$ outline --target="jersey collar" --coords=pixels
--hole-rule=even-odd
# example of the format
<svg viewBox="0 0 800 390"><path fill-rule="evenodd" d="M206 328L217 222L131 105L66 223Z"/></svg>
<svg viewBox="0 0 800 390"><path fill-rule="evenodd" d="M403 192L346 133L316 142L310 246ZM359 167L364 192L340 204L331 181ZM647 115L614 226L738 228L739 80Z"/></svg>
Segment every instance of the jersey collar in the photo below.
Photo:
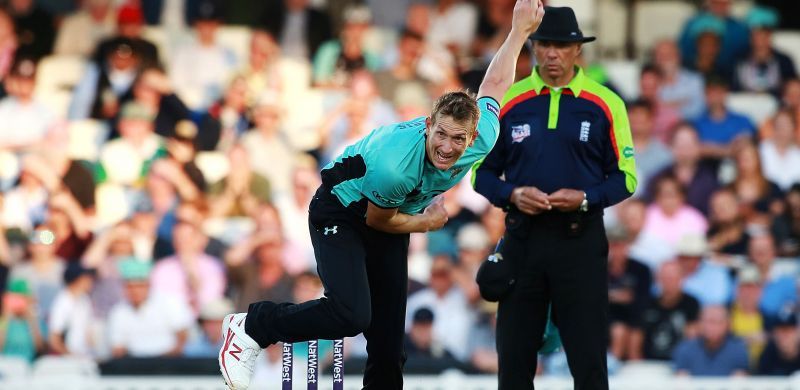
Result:
<svg viewBox="0 0 800 390"><path fill-rule="evenodd" d="M581 67L575 65L575 74L573 78L563 89L570 89L576 98L579 96L583 89L586 77ZM531 75L531 81L534 89L537 95L541 94L541 92L546 86L549 90L554 88L545 83L539 75L539 67L535 66Z"/></svg>

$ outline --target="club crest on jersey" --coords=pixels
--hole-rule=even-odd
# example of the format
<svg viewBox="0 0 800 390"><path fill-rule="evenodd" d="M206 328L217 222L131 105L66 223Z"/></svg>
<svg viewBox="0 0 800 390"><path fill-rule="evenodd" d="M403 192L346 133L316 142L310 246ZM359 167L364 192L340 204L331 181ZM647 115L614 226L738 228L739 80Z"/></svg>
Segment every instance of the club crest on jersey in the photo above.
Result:
<svg viewBox="0 0 800 390"><path fill-rule="evenodd" d="M531 128L529 124L523 124L521 125L512 125L511 129L512 143L517 143L522 142L526 138L530 136L531 132Z"/></svg>
<svg viewBox="0 0 800 390"><path fill-rule="evenodd" d="M452 179L456 177L459 173L463 171L463 168L451 168L451 172L450 179Z"/></svg>
<svg viewBox="0 0 800 390"><path fill-rule="evenodd" d="M590 126L590 122L586 121L582 121L580 131L579 140L583 142L588 142L589 138Z"/></svg>

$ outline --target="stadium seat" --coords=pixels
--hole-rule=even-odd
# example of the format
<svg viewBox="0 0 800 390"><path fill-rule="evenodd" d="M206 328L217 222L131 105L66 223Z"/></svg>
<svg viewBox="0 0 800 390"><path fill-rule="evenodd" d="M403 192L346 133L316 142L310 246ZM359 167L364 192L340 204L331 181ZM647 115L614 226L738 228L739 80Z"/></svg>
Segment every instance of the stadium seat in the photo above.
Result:
<svg viewBox="0 0 800 390"><path fill-rule="evenodd" d="M72 91L79 81L82 76L87 64L87 60L80 56L58 55L60 56L49 56L42 59L39 63L36 75L36 94L51 93L55 91Z"/></svg>
<svg viewBox="0 0 800 390"><path fill-rule="evenodd" d="M623 99L629 100L634 99L639 96L639 85L640 63L632 61L609 61L603 63L610 80L617 88Z"/></svg>
<svg viewBox="0 0 800 390"><path fill-rule="evenodd" d="M221 46L229 49L233 51L239 63L241 63L247 60L249 56L249 50L251 31L248 27L238 26L221 26L217 32L217 43Z"/></svg>
<svg viewBox="0 0 800 390"><path fill-rule="evenodd" d="M800 32L794 31L776 31L773 36L773 43L776 48L789 56L793 60L796 67L800 65Z"/></svg>
<svg viewBox="0 0 800 390"><path fill-rule="evenodd" d="M33 368L33 376L36 377L99 377L99 370L96 362L90 358L86 357L68 356L44 356L35 361Z"/></svg>
<svg viewBox="0 0 800 390"><path fill-rule="evenodd" d="M69 139L68 150L69 156L74 159L78 159L90 161L96 161L98 157L100 147L107 137L109 132L108 126L103 121L88 119L86 120L79 120L70 122L68 126Z"/></svg>
<svg viewBox="0 0 800 390"><path fill-rule="evenodd" d="M772 116L778 110L778 104L775 98L768 94L746 93L731 93L728 98L727 104L730 110L734 111L747 116L752 120L755 125L759 125Z"/></svg>
<svg viewBox="0 0 800 390"><path fill-rule="evenodd" d="M626 11L623 2L616 0L599 0L597 6L597 11L598 15L596 24L597 42L592 44L597 44L601 57L621 57L624 53L626 37L626 29L625 25L626 15Z"/></svg>
<svg viewBox="0 0 800 390"><path fill-rule="evenodd" d="M633 35L636 40L637 53L639 58L643 58L658 40L666 38L674 39L678 37L686 21L696 13L696 8L687 2L676 0L668 1L637 1L634 12L634 28Z"/></svg>
<svg viewBox="0 0 800 390"><path fill-rule="evenodd" d="M4 381L26 378L30 373L30 366L27 360L20 357L8 356L0 356L0 378Z"/></svg>

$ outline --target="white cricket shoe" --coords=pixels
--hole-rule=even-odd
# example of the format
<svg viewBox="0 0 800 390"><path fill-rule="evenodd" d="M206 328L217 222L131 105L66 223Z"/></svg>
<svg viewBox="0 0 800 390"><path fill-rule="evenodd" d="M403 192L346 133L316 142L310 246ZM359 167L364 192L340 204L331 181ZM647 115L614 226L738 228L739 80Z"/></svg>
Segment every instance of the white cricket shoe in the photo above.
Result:
<svg viewBox="0 0 800 390"><path fill-rule="evenodd" d="M218 357L220 369L225 382L231 390L244 390L249 387L253 373L256 359L261 350L260 346L249 336L245 333L244 324L247 313L228 314L223 320L222 331L222 336L224 340L223 346Z"/></svg>

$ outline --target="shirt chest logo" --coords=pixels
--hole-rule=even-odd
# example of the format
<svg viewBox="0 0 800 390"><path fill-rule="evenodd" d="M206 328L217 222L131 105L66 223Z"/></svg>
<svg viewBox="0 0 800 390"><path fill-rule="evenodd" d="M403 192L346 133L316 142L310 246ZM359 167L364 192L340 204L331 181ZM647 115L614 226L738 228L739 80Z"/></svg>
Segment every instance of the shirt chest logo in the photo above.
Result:
<svg viewBox="0 0 800 390"><path fill-rule="evenodd" d="M590 130L590 122L586 121L582 121L581 124L579 139L582 142L588 142L589 138Z"/></svg>
<svg viewBox="0 0 800 390"><path fill-rule="evenodd" d="M529 124L523 124L521 125L512 125L511 129L512 143L517 143L522 142L525 138L529 137L531 133L531 129Z"/></svg>
<svg viewBox="0 0 800 390"><path fill-rule="evenodd" d="M461 168L452 168L450 178L451 180L456 177L459 173L463 171L463 168L459 167Z"/></svg>

